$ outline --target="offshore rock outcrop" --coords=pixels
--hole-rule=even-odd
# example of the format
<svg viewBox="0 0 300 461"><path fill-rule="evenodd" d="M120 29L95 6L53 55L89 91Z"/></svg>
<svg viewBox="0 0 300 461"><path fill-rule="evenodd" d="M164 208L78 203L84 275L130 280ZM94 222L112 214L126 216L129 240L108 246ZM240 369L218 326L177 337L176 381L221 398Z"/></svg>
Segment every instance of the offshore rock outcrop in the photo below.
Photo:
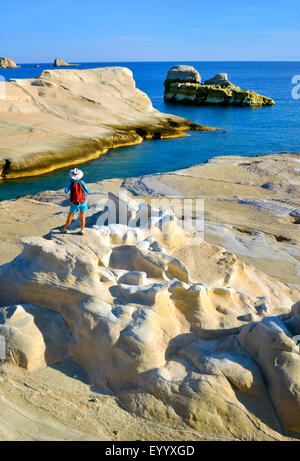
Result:
<svg viewBox="0 0 300 461"><path fill-rule="evenodd" d="M201 83L201 77L199 73L193 66L185 65L176 65L171 68L168 72L167 77L165 81L165 87L169 87L172 83Z"/></svg>
<svg viewBox="0 0 300 461"><path fill-rule="evenodd" d="M0 69L14 68L18 68L19 67L11 58L5 57L0 57Z"/></svg>
<svg viewBox="0 0 300 461"><path fill-rule="evenodd" d="M219 73L212 77L212 78L205 81L204 84L207 85L219 85L222 87L227 87L232 85L231 82L229 82L227 73Z"/></svg>
<svg viewBox="0 0 300 461"><path fill-rule="evenodd" d="M54 61L54 67L65 67L80 66L80 64L70 64L63 60L59 58L56 58Z"/></svg>
<svg viewBox="0 0 300 461"><path fill-rule="evenodd" d="M207 437L237 440L281 440L287 432L300 433L300 350L293 338L300 333L299 293L241 261L226 250L197 242L185 231L170 211L161 212L136 203L127 207L128 224L99 225L98 219L105 210L105 204L95 217L96 224L82 237L74 233L62 235L54 230L47 238L35 237L23 239L24 250L16 259L0 268L1 333L7 340L8 359L21 366L33 369L58 361L66 354L84 367L91 383L105 388L114 393L128 410L149 420L172 426L186 424ZM152 227L131 227L130 222L136 221L142 209L148 211ZM52 313L54 323L61 326L49 332L49 323L42 318ZM206 268L199 279L198 265ZM162 232L163 224L171 226L166 234ZM116 197L112 197L114 202L124 206ZM58 348L53 354L53 342Z"/></svg>
<svg viewBox="0 0 300 461"><path fill-rule="evenodd" d="M193 129L198 130L213 129L201 125L197 125L186 119L168 114L164 114L154 109L148 96L136 88L132 73L129 69L120 67L109 67L96 69L56 69L43 71L38 78L12 80L6 83L6 99L0 101L1 135L0 158L0 178L16 178L44 173L64 166L78 164L98 157L111 148L141 143L144 139L173 137L186 135L184 131Z"/></svg>
<svg viewBox="0 0 300 461"><path fill-rule="evenodd" d="M251 90L245 90L236 86L229 81L226 73L217 74L212 78L201 84L201 78L196 69L191 66L175 66L169 70L167 77L164 83L165 88L164 95L165 102L200 105L213 104L247 106L259 106L274 105L275 103L273 99L261 95Z"/></svg>

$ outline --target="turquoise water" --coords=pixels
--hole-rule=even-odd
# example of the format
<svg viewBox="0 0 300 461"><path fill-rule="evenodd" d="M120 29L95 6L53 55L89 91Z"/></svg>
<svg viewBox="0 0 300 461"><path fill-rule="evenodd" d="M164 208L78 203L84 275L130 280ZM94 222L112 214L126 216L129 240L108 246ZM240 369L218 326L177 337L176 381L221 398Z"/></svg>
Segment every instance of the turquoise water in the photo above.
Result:
<svg viewBox="0 0 300 461"><path fill-rule="evenodd" d="M226 132L191 132L189 137L166 140L145 141L140 145L113 150L101 157L80 167L84 172L86 181L90 182L117 177L127 177L176 170L204 162L213 156L224 155L252 155L285 152L300 152L300 100L293 99L291 93L293 86L291 82L293 75L300 75L300 62L184 62L179 63L193 65L200 73L203 81L219 72L227 72L230 80L242 88L252 89L275 100L277 105L263 108L216 107L210 106L200 107L166 104L163 99L163 83L168 69L179 62L107 63L94 63L84 64L83 68L88 68L118 65L129 67L133 72L137 87L146 92L151 99L155 108L163 112L171 113L188 118L197 123L224 128ZM58 189L64 187L67 179L67 170L60 171L34 178L0 182L0 200L7 199L48 189ZM27 78L37 76L49 66L45 64L37 68L28 64L20 69L1 70L1 74L6 78Z"/></svg>

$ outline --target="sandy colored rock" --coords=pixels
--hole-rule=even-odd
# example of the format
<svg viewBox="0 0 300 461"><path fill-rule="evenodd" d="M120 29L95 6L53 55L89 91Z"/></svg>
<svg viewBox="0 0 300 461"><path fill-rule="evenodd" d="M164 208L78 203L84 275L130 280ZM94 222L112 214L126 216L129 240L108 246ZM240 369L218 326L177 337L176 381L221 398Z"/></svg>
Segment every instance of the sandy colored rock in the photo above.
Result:
<svg viewBox="0 0 300 461"><path fill-rule="evenodd" d="M180 428L170 427L159 424L155 424L128 412L120 404L117 397L100 388L90 387L83 369L77 364L70 360L66 360L61 364L41 369L29 374L22 369L14 367L8 363L0 368L0 441L11 441L49 441L92 440L117 442L143 440L162 441L211 440L204 434L199 434L186 425Z"/></svg>
<svg viewBox="0 0 300 461"><path fill-rule="evenodd" d="M63 235L54 230L45 238L35 237L23 239L24 250L13 262L0 267L0 305L33 304L41 310L50 309L61 314L70 331L69 357L84 368L91 384L99 386L114 394L130 412L153 422L182 428L187 426L208 438L239 440L281 440L299 431L298 415L300 411L297 364L299 359L299 348L292 340L292 335L300 333L297 315L299 292L264 274L253 267L239 261L232 253L204 242L195 244L193 237L182 229L174 215L170 211L163 213L153 210L149 219L153 227L142 226L128 237L131 230L129 224L146 205L130 204L127 217L128 225L121 223L99 225L99 218L106 213L106 206L96 212L93 225L83 237L73 231L69 234ZM251 331L257 327L255 347L262 345L261 362L252 347ZM268 322L278 325L269 348ZM293 412L284 411L277 397L283 393L286 408L293 407ZM162 233L162 226L168 220L172 230L170 235ZM198 265L209 270L207 276L199 277ZM265 355L274 349L272 361L266 365ZM194 261L183 255L193 253ZM119 209L118 222L124 216Z"/></svg>
<svg viewBox="0 0 300 461"><path fill-rule="evenodd" d="M10 58L6 57L0 57L0 69L12 68L16 68L20 67Z"/></svg>
<svg viewBox="0 0 300 461"><path fill-rule="evenodd" d="M118 180L109 180L90 185L91 190L87 220L88 229L84 237L78 235L79 222L75 220L70 234L61 235L54 228L65 221L67 210L63 191L45 191L33 196L0 203L2 242L1 252L2 262L17 259L0 267L0 304L7 311L34 305L36 319L46 311L62 317L71 336L62 348L72 360L84 367L90 383L99 386L119 401L131 419L140 418L127 429L131 438L134 433L154 441L159 434L172 438L176 426L185 440L278 440L299 439L299 347L292 338L299 335L299 233L297 229L299 180L298 175L299 154L281 154L256 157L221 157L212 159L206 164L175 172ZM69 397L52 400L52 393L42 401L37 392L33 394L39 407L54 406L57 417L53 423L58 438L62 438L65 424L72 427L69 437L73 439L119 437L101 428L107 416L103 404L101 422L83 417L70 421L72 409L63 410ZM172 211L151 212L152 199L205 198L205 241L195 243L179 225L182 211L175 207L174 212L179 220L172 218ZM6 401L0 403L2 414L15 419L10 401L24 414L23 393L11 385L18 379L14 373L0 383L1 393L5 392ZM119 220L125 216L128 223L101 225L108 197L121 207L116 215ZM142 210L153 225L150 231L143 227L132 227ZM45 363L33 354L33 348L20 341L32 363L44 367ZM43 332L36 320L32 340L44 337L42 344L46 357L48 348ZM28 375L40 379L54 370L47 366ZM29 321L28 313L22 313L22 327L11 317L20 335ZM6 440L12 432L10 426L5 433L5 420L0 425L0 435ZM161 232L162 223L169 223L172 233L165 235ZM26 407L25 417L36 418L35 409ZM114 407L111 418L127 418ZM45 424L44 418L41 422L41 438L45 437ZM68 389L66 378L60 378L62 389ZM32 423L27 422L29 439L33 433ZM19 425L15 437L25 437ZM78 397L69 392L74 403L79 406ZM57 357L65 356L58 346ZM129 199L127 211L120 211ZM22 254L19 238L24 237ZM120 437L128 437L121 430ZM86 428L92 424L92 432ZM52 392L51 381L48 388Z"/></svg>
<svg viewBox="0 0 300 461"><path fill-rule="evenodd" d="M96 69L55 69L43 71L38 78L20 80L16 79L6 82L6 99L0 101L0 133L1 137L0 156L0 178L7 179L40 174L64 166L78 164L98 157L111 148L141 143L143 139L177 137L185 135L184 131L191 129L209 129L182 118L160 112L154 109L148 96L136 88L132 73L129 69L120 67L109 67Z"/></svg>
<svg viewBox="0 0 300 461"><path fill-rule="evenodd" d="M206 80L202 85L199 73L191 66L182 66L178 65L170 69L164 83L165 88L164 95L165 102L199 105L215 104L245 106L262 106L275 104L273 99L263 96L251 90L242 89L236 86L229 81L226 73L222 73L216 74L213 78ZM180 68L188 68L182 70Z"/></svg>
<svg viewBox="0 0 300 461"><path fill-rule="evenodd" d="M242 329L238 337L239 342L249 353L260 367L267 381L270 395L273 403L282 425L285 430L293 432L300 432L300 356L299 349L292 337L300 334L300 316L294 316L292 312L291 314L280 319L275 317L267 318L255 325L250 325L246 328ZM291 330L288 328L292 326Z"/></svg>
<svg viewBox="0 0 300 461"><path fill-rule="evenodd" d="M212 77L212 78L205 81L204 84L207 85L219 85L223 87L227 87L233 84L228 80L228 74L226 73L219 73Z"/></svg>
<svg viewBox="0 0 300 461"><path fill-rule="evenodd" d="M199 73L193 66L185 65L176 65L171 68L168 72L165 83L165 86L167 86L174 82L181 82L200 83L201 81L201 77Z"/></svg>
<svg viewBox="0 0 300 461"><path fill-rule="evenodd" d="M63 362L68 353L68 345L72 343L72 339L69 331L61 315L51 310L46 309L41 312L39 307L31 305L15 305L17 306L2 307L0 311L0 335L5 338L7 359L31 372L44 367L52 363Z"/></svg>
<svg viewBox="0 0 300 461"><path fill-rule="evenodd" d="M298 216L300 208L299 193L299 154L283 154L249 157L227 156L210 159L207 164L199 165L179 171L127 179L123 185L132 194L146 197L150 195L154 197L163 196L182 200L186 197L204 200L205 222L199 221L200 229L204 224L206 242L224 247L235 254L244 261L253 264L259 269L287 284L300 288L300 246ZM178 215L183 212L179 210Z"/></svg>
<svg viewBox="0 0 300 461"><path fill-rule="evenodd" d="M237 255L240 260L252 264L260 270L290 286L300 287L300 244L298 226L300 205L299 196L299 154L280 154L253 157L216 157L205 164L174 172L148 175L136 178L104 180L90 185L91 191L89 198L88 225L93 225L97 221L92 217L101 203L106 200L110 191L118 195L119 191L126 192L129 200L138 197L148 203L157 198L173 199L179 200L180 208L172 210L181 217L184 197L204 200L205 222L199 220L200 229L204 227L204 237L207 242L223 247ZM49 230L65 222L68 209L65 193L61 191L46 191L27 197L0 202L0 231L3 238L0 253L0 265L10 261L22 251L20 241L23 237L48 234ZM131 237L139 229L132 229L123 235L130 241ZM205 277L205 271L195 263L199 278ZM188 257L194 259L192 254L181 252L179 259Z"/></svg>
<svg viewBox="0 0 300 461"><path fill-rule="evenodd" d="M59 58L56 58L54 61L54 67L62 67L75 66L79 66L79 64L70 64L63 60Z"/></svg>

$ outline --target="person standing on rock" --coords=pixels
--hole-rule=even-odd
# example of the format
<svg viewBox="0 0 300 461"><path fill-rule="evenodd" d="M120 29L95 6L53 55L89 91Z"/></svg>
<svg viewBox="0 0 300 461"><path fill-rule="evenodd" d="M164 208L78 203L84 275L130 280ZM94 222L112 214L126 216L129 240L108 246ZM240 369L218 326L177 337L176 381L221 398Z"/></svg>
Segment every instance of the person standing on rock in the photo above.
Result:
<svg viewBox="0 0 300 461"><path fill-rule="evenodd" d="M90 193L90 190L82 179L83 175L82 171L76 168L70 171L70 180L68 184L65 188L65 193L70 193L70 209L67 220L66 225L58 230L65 234L69 228L71 224L74 214L80 211L80 215L81 227L80 235L84 235L85 221L85 215L87 208L86 193Z"/></svg>

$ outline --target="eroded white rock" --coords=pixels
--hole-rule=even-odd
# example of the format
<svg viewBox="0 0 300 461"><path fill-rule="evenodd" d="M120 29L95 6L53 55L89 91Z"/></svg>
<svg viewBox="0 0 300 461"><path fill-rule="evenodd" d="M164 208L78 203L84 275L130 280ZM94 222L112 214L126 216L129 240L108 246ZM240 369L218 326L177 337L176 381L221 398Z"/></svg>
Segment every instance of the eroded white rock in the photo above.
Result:
<svg viewBox="0 0 300 461"><path fill-rule="evenodd" d="M124 236L134 229L127 226L117 227L118 239L111 238L112 228L108 228L106 238L103 227L88 229L85 235L51 233L49 240L38 237L24 240L24 251L14 261L0 268L0 302L2 306L30 303L35 304L36 319L50 311L63 318L70 333L67 348L70 357L83 366L87 373L91 384L103 386L116 393L124 406L143 417L165 424L186 424L212 437L264 440L281 439L282 428L300 433L299 368L299 349L292 339L293 335L300 334L297 306L288 287L240 261L232 254L220 249L213 249L207 243L189 248L188 234L181 233L181 243L168 241L166 245L164 235L157 227L155 237L144 229L133 242L124 241ZM34 334L29 343L20 341L15 349L26 354L34 369L44 365L43 358L47 352L47 342L42 328L37 323L33 326L30 319L31 330ZM197 278L197 265L208 266L215 279L209 284ZM193 258L185 258L185 263L172 253L176 250L177 254L192 254ZM0 326L8 331L12 326L3 319ZM24 334L25 329L18 326L18 334ZM176 224L174 216L169 220Z"/></svg>

